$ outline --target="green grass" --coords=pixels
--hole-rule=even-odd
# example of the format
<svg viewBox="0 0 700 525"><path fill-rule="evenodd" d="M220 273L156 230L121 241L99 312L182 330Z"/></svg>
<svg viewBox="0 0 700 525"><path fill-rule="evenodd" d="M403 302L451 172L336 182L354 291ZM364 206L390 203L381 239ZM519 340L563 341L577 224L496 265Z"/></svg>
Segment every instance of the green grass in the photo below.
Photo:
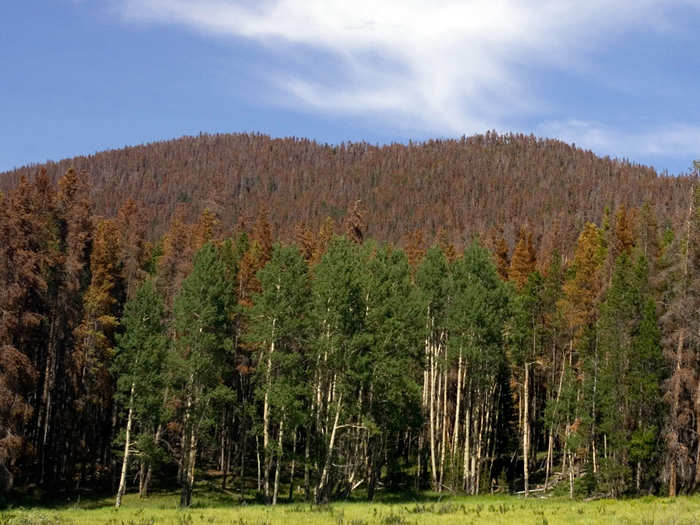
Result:
<svg viewBox="0 0 700 525"><path fill-rule="evenodd" d="M336 502L329 505L315 506L304 503L283 504L273 508L257 504L241 504L227 493L201 490L195 493L192 507L185 511L177 509L178 497L174 492L156 494L143 501L135 495L127 495L120 510L114 510L112 499L97 499L51 507L15 508L0 512L0 525L245 525L290 524L368 525L495 524L587 524L596 523L619 524L700 524L700 496L682 497L675 499L649 497L624 500L571 501L564 498L543 499L501 495L471 497L465 496L439 497L429 494L421 495L420 500L391 498L383 502Z"/></svg>

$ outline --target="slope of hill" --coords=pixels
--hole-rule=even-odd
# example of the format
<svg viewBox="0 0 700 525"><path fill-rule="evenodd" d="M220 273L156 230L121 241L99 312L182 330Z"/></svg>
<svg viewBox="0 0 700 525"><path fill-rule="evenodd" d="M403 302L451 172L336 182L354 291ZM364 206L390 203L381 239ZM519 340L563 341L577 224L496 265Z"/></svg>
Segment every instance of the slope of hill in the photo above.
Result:
<svg viewBox="0 0 700 525"><path fill-rule="evenodd" d="M477 233L484 233L496 225L502 227L511 246L519 228L526 223L534 233L541 251L556 248L568 251L585 221L599 221L606 207L636 207L649 200L662 224L681 222L688 205L690 178L660 176L651 168L596 155L559 141L528 136L490 133L466 138L380 146L351 142L335 146L298 138L276 139L256 134L202 135L103 152L44 164L54 181L70 167L90 172L96 213L112 217L127 198L142 202L150 215L151 235L163 233L175 209L184 204L191 219L207 208L216 213L225 229L254 217L262 206L267 207L276 234L289 238L300 222L316 230L327 216L339 222L358 198L366 210L368 234L381 240L399 241L418 229L429 239L442 227L457 244ZM0 190L14 186L21 176L30 176L42 166L23 167L0 175Z"/></svg>

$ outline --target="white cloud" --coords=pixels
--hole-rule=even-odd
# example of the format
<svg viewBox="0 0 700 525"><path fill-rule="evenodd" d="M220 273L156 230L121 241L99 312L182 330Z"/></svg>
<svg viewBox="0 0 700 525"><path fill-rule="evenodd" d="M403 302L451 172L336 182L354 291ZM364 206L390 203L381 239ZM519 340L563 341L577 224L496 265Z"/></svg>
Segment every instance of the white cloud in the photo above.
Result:
<svg viewBox="0 0 700 525"><path fill-rule="evenodd" d="M567 69L586 60L586 55L605 43L610 38L631 29L667 31L672 25L666 15L671 7L694 0L460 0L238 0L116 0L125 19L180 24L202 32L257 41L281 57L292 57L306 73L292 67L269 72L269 77L287 98L314 111L380 117L406 129L443 134L467 134L492 129L511 130L515 123L546 112L547 101L539 98L523 71L539 67ZM596 126L570 122L558 125L576 142L605 145L615 131ZM670 150L689 140L670 131L659 148ZM314 66L319 56L334 66Z"/></svg>
<svg viewBox="0 0 700 525"><path fill-rule="evenodd" d="M543 123L537 130L538 134L555 137L567 142L574 142L579 146L584 148L618 157L646 156L681 157L691 156L700 154L700 125L692 125L684 123L671 123L649 129L643 129L622 132L614 127L598 122L574 120L556 121Z"/></svg>

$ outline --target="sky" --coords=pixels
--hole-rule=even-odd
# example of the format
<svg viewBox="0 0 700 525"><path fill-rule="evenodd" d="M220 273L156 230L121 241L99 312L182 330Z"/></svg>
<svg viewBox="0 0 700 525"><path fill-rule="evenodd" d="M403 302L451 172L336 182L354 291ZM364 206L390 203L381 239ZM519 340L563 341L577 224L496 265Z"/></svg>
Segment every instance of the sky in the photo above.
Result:
<svg viewBox="0 0 700 525"><path fill-rule="evenodd" d="M0 170L202 132L260 132L276 137L308 137L326 144L361 140L378 144L458 137L494 130L557 138L601 154L651 165L661 172L687 173L700 154L700 0L431 0L1 0L0 17Z"/></svg>

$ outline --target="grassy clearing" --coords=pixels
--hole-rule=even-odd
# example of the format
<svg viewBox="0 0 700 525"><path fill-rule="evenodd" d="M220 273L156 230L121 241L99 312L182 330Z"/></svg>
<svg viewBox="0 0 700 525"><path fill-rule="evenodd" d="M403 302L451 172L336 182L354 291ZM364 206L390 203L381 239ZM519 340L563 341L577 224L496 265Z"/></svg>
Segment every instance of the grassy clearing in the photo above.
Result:
<svg viewBox="0 0 700 525"><path fill-rule="evenodd" d="M121 509L115 510L111 499L91 500L51 508L11 509L0 512L0 525L256 525L289 524L370 525L493 524L589 524L593 523L614 524L700 524L700 496L680 497L674 500L650 497L627 500L601 500L588 502L572 501L562 498L542 499L534 498L526 499L513 496L481 496L477 497L457 496L438 499L429 494L422 496L420 501L405 499L372 503L362 502L339 502L322 506L313 506L303 503L282 504L274 508L256 504L241 504L221 493L197 492L190 509L184 511L177 509L178 497L176 493L162 493L141 501L134 495L127 496Z"/></svg>

